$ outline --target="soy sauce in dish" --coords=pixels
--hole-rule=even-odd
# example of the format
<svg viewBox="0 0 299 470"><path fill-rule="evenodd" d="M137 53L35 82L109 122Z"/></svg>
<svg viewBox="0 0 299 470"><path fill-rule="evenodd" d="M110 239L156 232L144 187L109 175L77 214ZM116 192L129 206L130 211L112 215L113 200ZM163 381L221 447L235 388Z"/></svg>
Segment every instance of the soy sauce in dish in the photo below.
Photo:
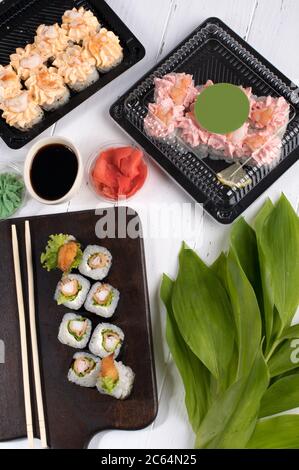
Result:
<svg viewBox="0 0 299 470"><path fill-rule="evenodd" d="M53 201L58 200L67 194L72 187L76 179L78 171L78 160L76 155L72 149L62 144L51 144L40 148L33 159L30 174L32 187L38 196L46 200Z"/></svg>

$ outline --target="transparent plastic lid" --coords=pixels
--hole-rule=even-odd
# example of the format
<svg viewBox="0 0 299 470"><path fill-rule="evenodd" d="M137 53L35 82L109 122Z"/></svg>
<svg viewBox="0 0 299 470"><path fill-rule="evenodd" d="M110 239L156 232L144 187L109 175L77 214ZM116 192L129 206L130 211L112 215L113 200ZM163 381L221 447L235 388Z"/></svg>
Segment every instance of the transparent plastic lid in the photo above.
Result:
<svg viewBox="0 0 299 470"><path fill-rule="evenodd" d="M297 119L299 96L254 56L245 49L226 31L219 25L211 23L201 29L130 93L125 101L124 110L127 119L154 144L164 156L205 193L206 203L212 199L220 201L224 210L237 203L284 159L289 155L298 139L299 128ZM211 132L202 126L196 113L196 103L200 95L210 87L222 83L235 85L246 95L249 105L248 114L239 127L230 132L224 133ZM227 118L232 116L233 108L228 100L227 109Z"/></svg>

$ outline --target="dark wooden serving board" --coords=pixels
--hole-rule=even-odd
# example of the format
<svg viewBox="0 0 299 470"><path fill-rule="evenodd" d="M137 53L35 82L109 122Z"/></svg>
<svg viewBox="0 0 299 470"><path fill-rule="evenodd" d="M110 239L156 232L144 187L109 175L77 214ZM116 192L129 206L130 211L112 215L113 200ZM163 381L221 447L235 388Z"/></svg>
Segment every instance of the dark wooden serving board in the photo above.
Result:
<svg viewBox="0 0 299 470"><path fill-rule="evenodd" d="M153 421L157 412L157 400L150 316L142 238L106 238L102 240L96 236L95 227L101 216L95 214L95 210L82 212L34 217L29 218L32 238L34 271L36 312L43 393L49 445L52 448L85 448L95 433L107 429L120 429L127 430L144 428ZM132 368L136 375L133 392L127 400L121 401L99 394L96 390L77 386L67 381L67 373L75 350L58 342L57 338L58 330L63 314L70 311L62 306L58 307L52 298L60 275L59 271L49 273L42 269L39 259L49 235L57 233L66 233L74 235L83 245L96 244L105 246L113 253L113 264L107 280L121 291L119 307L111 321L121 327L125 333L125 343L119 359ZM5 363L0 365L0 440L9 440L26 436L20 345L18 319L11 242L11 224L16 223L19 242L25 299L26 316L28 320L26 269L24 235L24 218L0 222L0 338L5 344ZM100 317L85 313L95 326L101 321ZM108 213L115 218L117 231L117 209L109 208ZM34 405L35 436L38 436L36 410ZM128 219L138 216L131 214Z"/></svg>

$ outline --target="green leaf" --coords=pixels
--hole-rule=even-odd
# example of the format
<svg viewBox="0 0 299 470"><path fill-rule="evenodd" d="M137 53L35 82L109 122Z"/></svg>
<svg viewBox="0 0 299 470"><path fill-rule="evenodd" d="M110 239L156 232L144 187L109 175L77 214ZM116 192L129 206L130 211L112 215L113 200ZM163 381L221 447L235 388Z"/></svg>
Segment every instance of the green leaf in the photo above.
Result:
<svg viewBox="0 0 299 470"><path fill-rule="evenodd" d="M196 432L202 419L206 414L209 402L210 373L188 346L183 339L180 333L175 320L171 305L171 300L174 282L164 274L162 281L160 295L167 311L167 315L166 336L168 345L173 358L180 373L184 384L186 394L185 399L186 406L190 422L193 428L194 432Z"/></svg>
<svg viewBox="0 0 299 470"><path fill-rule="evenodd" d="M251 436L255 428L261 399L268 386L269 380L269 376L267 367L261 351L259 351L251 370L248 375L243 377L224 392L222 396L212 404L205 418L198 431L196 441L196 447L201 449L205 448L214 449L244 448Z"/></svg>
<svg viewBox="0 0 299 470"><path fill-rule="evenodd" d="M263 305L263 300L260 269L259 262L257 242L255 231L250 226L243 218L238 219L231 229L230 244L234 250L239 260L239 262L245 274L253 288L260 306L261 308Z"/></svg>
<svg viewBox="0 0 299 470"><path fill-rule="evenodd" d="M282 378L273 384L267 391L263 398L261 403L261 407L259 415L261 417L266 417L293 409L299 407L299 374L297 374Z"/></svg>
<svg viewBox="0 0 299 470"><path fill-rule="evenodd" d="M289 339L284 342L274 353L270 359L268 363L269 368L271 377L274 377L285 373L294 369L298 368L299 364L299 339Z"/></svg>
<svg viewBox="0 0 299 470"><path fill-rule="evenodd" d="M179 274L175 282L172 300L172 306L178 327L185 341L193 352L204 364L219 382L219 386L225 381L228 366L231 359L234 345L234 330L232 326L232 316L229 300L226 291L216 275L209 269L191 249L183 249L180 254L179 261Z"/></svg>
<svg viewBox="0 0 299 470"><path fill-rule="evenodd" d="M299 415L292 415L279 416L264 420L258 422L254 433L248 444L247 448L252 449L299 449Z"/></svg>
<svg viewBox="0 0 299 470"><path fill-rule="evenodd" d="M227 280L230 298L234 315L235 322L237 333L237 340L239 355L237 378L241 378L243 375L247 376L256 356L256 352L259 348L261 343L261 333L262 327L259 306L253 289L241 266L235 251L233 247L229 252L227 260Z"/></svg>
<svg viewBox="0 0 299 470"><path fill-rule="evenodd" d="M259 238L261 247L265 256L264 263L267 267L267 270L272 288L272 297L279 314L283 328L289 326L293 318L299 303L299 218L284 195L282 195L261 229Z"/></svg>
<svg viewBox="0 0 299 470"><path fill-rule="evenodd" d="M280 338L281 340L288 339L295 339L299 338L299 324L297 324L289 327L284 330Z"/></svg>

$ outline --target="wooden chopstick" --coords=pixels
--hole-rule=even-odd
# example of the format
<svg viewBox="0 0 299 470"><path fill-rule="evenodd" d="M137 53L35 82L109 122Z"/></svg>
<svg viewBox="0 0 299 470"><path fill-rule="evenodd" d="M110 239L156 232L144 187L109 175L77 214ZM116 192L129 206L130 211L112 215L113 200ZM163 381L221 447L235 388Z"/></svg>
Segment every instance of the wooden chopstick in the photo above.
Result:
<svg viewBox="0 0 299 470"><path fill-rule="evenodd" d="M42 393L40 371L39 356L37 340L34 293L34 285L32 259L32 249L30 227L29 221L25 221L25 232L26 254L27 266L28 286L29 308L30 329L31 335L31 342L33 359L34 381L37 404L38 418L42 448L47 448L47 438L45 422L43 399Z"/></svg>
<svg viewBox="0 0 299 470"><path fill-rule="evenodd" d="M21 275L18 240L16 226L12 224L12 242L15 278L18 308L21 348L23 383L25 407L26 428L27 432L28 444L30 448L34 447L31 400L28 358L28 352L26 334L26 325L23 293Z"/></svg>

